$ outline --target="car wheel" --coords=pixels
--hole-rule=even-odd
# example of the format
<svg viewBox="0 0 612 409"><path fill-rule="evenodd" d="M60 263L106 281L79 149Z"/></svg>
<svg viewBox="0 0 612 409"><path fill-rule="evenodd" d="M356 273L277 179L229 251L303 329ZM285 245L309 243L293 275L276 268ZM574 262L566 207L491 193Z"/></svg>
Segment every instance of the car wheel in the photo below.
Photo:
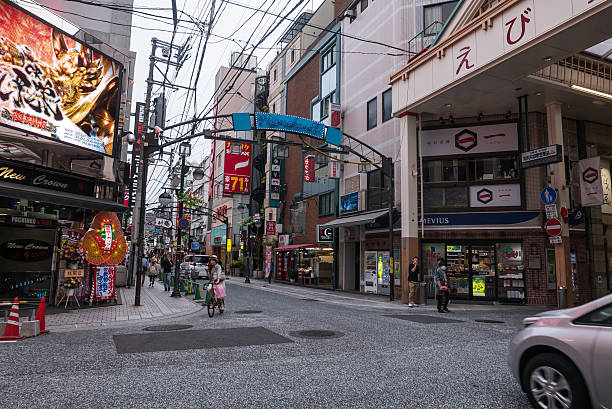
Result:
<svg viewBox="0 0 612 409"><path fill-rule="evenodd" d="M526 365L522 375L522 381L531 404L534 408L549 409L576 409L589 407L588 393L582 378L574 364L562 355L551 353L542 353L531 358Z"/></svg>

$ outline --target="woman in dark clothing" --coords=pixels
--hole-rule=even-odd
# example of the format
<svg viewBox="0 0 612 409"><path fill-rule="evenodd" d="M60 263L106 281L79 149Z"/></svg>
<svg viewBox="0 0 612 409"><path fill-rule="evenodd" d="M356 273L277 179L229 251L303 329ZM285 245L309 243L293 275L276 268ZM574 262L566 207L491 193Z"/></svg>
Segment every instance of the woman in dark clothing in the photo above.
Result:
<svg viewBox="0 0 612 409"><path fill-rule="evenodd" d="M170 279L172 267L170 256L167 252L162 261L161 266L163 271L164 281L164 291L170 291Z"/></svg>

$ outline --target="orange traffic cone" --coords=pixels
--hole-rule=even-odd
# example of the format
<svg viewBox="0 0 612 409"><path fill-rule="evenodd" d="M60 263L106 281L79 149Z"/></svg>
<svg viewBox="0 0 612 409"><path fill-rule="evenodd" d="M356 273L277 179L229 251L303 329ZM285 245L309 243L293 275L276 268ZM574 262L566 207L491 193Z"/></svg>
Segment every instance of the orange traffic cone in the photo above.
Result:
<svg viewBox="0 0 612 409"><path fill-rule="evenodd" d="M40 334L48 334L49 332L45 327L45 298L44 295L41 299L41 302L37 311L35 319L39 321Z"/></svg>
<svg viewBox="0 0 612 409"><path fill-rule="evenodd" d="M20 336L19 306L19 302L17 296L13 302L6 326L5 331L3 335L0 339L0 342L12 342L24 339L25 338Z"/></svg>

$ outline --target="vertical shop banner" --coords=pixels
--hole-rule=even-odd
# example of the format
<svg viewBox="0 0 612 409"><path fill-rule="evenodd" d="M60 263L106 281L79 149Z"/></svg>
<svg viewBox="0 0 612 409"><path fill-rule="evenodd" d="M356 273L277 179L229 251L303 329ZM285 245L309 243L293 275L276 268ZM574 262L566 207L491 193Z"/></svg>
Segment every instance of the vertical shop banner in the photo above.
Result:
<svg viewBox="0 0 612 409"><path fill-rule="evenodd" d="M276 221L266 221L266 235L276 235Z"/></svg>
<svg viewBox="0 0 612 409"><path fill-rule="evenodd" d="M223 195L242 194L250 194L251 164L252 145L249 143L244 143L226 142L225 147L224 174L224 184Z"/></svg>
<svg viewBox="0 0 612 409"><path fill-rule="evenodd" d="M328 164L328 178L333 179L337 179L340 177L339 173L340 169L339 162L335 160L330 160Z"/></svg>
<svg viewBox="0 0 612 409"><path fill-rule="evenodd" d="M112 155L115 136L118 127L122 65L116 61L34 16L4 1L0 1L0 36L3 52L2 63L0 67L0 124L25 132L25 137L40 136L108 155Z"/></svg>
<svg viewBox="0 0 612 409"><path fill-rule="evenodd" d="M265 246L265 278L269 277L271 273L272 252L272 246Z"/></svg>
<svg viewBox="0 0 612 409"><path fill-rule="evenodd" d="M306 156L304 159L303 174L303 178L304 182L314 182L316 181L315 174L315 158L311 156Z"/></svg>
<svg viewBox="0 0 612 409"><path fill-rule="evenodd" d="M116 280L116 267L112 266L107 266L103 267L96 267L96 278L94 284L94 301L108 300L116 298L116 290L115 286Z"/></svg>
<svg viewBox="0 0 612 409"><path fill-rule="evenodd" d="M600 157L591 157L593 158L584 159L579 161L580 190L581 190L581 203L583 207L592 206L598 206L603 204L603 191L602 180L600 176Z"/></svg>
<svg viewBox="0 0 612 409"><path fill-rule="evenodd" d="M601 161L601 169L600 167L601 174L603 193L603 204L601 209L603 214L604 213L608 214L612 213L612 187L610 169L609 162L605 161Z"/></svg>

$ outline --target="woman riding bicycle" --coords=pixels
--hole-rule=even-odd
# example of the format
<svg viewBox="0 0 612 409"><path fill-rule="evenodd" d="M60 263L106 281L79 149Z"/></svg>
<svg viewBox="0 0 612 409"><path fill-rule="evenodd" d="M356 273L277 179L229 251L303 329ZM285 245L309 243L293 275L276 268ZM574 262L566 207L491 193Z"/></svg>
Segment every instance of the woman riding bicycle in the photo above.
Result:
<svg viewBox="0 0 612 409"><path fill-rule="evenodd" d="M211 280L215 286L214 290L217 297L219 301L219 307L220 313L223 313L225 308L224 299L226 295L224 284L225 276L222 267L219 262L217 258L213 256L210 260L211 272Z"/></svg>

